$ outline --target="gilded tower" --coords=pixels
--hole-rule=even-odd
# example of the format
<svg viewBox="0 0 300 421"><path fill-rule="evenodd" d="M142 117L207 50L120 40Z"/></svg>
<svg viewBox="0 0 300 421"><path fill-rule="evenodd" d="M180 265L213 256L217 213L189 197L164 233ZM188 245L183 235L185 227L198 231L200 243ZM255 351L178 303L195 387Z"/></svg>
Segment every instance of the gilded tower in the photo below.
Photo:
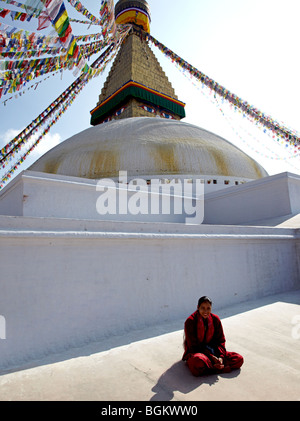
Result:
<svg viewBox="0 0 300 421"><path fill-rule="evenodd" d="M136 1L120 0L115 7L115 13L116 23L122 25L131 24L132 28L120 49L101 92L98 103L91 113L91 124L96 125L114 119L120 119L134 117L159 117L179 120L185 117L184 103L179 101L171 84L147 42L147 34L150 30L150 10L146 1Z"/></svg>

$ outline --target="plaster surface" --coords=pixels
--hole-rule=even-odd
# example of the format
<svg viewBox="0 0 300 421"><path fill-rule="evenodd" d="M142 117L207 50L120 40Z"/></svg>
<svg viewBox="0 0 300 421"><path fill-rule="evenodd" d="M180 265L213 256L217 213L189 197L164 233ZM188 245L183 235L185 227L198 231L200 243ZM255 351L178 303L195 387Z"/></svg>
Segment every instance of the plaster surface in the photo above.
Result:
<svg viewBox="0 0 300 421"><path fill-rule="evenodd" d="M299 361L300 341L300 289L220 309L214 308L215 312L221 317L227 341L227 349L241 353L245 361L241 369L227 374L193 377L181 359L183 350L182 343L184 318L142 330L136 330L122 336L116 336L75 349L36 361L29 366L24 366L9 372L0 372L0 401L28 400L33 401L131 401L287 401L296 401L300 399L300 365ZM191 306L190 313L195 310Z"/></svg>
<svg viewBox="0 0 300 421"><path fill-rule="evenodd" d="M0 221L0 251L3 262L0 277L0 313L6 319L6 339L0 342L0 368L6 368L111 336L125 334L134 329L142 329L184 317L194 303L196 294L213 296L216 306L225 306L294 289L299 289L299 234L297 229L285 228L214 226L188 226L179 224L115 223L111 221L85 221L44 218L8 217L1 216Z"/></svg>

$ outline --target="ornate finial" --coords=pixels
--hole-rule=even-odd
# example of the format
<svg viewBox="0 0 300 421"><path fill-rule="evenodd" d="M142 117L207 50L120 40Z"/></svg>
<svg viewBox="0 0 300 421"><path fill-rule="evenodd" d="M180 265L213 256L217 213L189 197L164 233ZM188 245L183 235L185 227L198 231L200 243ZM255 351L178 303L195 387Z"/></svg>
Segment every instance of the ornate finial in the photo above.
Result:
<svg viewBox="0 0 300 421"><path fill-rule="evenodd" d="M117 24L126 24L131 23L141 27L147 32L150 33L150 24L151 20L150 13L150 9L148 3L144 0L119 0L115 7L115 16Z"/></svg>

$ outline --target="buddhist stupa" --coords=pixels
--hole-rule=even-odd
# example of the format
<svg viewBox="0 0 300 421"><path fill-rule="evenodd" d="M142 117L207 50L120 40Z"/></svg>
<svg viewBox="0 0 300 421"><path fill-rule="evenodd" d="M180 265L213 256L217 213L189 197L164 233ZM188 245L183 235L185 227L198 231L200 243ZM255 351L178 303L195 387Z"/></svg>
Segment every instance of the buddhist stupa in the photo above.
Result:
<svg viewBox="0 0 300 421"><path fill-rule="evenodd" d="M208 131L182 121L185 116L185 103L178 99L171 84L147 42L147 34L150 28L150 10L146 1L134 1L120 0L115 7L116 24L132 24L132 28L120 49L101 92L98 103L90 113L92 127L68 139L47 153L31 166L30 170L61 175L92 179L100 179L104 177L116 178L120 171L127 171L129 177L149 178L153 176L165 179L172 177L200 177L214 190L264 177L268 174L258 163L228 141Z"/></svg>
<svg viewBox="0 0 300 421"><path fill-rule="evenodd" d="M183 328L184 319L195 309L195 299L204 294L213 297L214 308L235 308L245 312L250 306L242 307L242 303L277 293L299 289L300 262L299 258L300 176L285 173L268 176L263 168L239 149L221 137L183 121L185 114L185 98L178 98L147 42L150 20L148 2L120 0L115 6L116 23L133 25L120 48L96 104L91 104L91 127L61 143L47 153L28 169L17 175L0 193L0 251L2 261L0 283L0 315L6 324L5 340L0 339L0 370L48 361L43 358L69 358L73 353L64 354L71 349L82 357L94 343L98 352L123 343L130 347L134 337L148 338L149 326L159 336L173 328L177 320ZM139 368L140 361L133 356L132 365ZM147 341L142 340L142 347L147 351ZM171 367L177 362L166 359ZM181 349L182 340L173 349ZM158 381L154 372L151 382ZM164 213L164 204L170 205ZM116 379L120 376L117 365ZM190 187L196 187L195 195Z"/></svg>

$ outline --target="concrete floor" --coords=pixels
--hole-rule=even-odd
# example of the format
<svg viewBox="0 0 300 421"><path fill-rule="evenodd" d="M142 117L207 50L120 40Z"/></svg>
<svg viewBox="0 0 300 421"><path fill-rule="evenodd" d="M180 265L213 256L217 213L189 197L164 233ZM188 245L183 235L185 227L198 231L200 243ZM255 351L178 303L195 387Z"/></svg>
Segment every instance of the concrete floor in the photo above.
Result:
<svg viewBox="0 0 300 421"><path fill-rule="evenodd" d="M36 362L31 365L0 374L0 401L63 401L213 401L293 401L300 400L300 291L294 291L233 306L215 312L221 317L227 341L227 349L244 355L245 362L241 369L228 374L206 376L198 378L193 377L181 359L182 354L183 320L134 332L122 337L116 337L78 349L74 349L63 354L52 356Z"/></svg>

